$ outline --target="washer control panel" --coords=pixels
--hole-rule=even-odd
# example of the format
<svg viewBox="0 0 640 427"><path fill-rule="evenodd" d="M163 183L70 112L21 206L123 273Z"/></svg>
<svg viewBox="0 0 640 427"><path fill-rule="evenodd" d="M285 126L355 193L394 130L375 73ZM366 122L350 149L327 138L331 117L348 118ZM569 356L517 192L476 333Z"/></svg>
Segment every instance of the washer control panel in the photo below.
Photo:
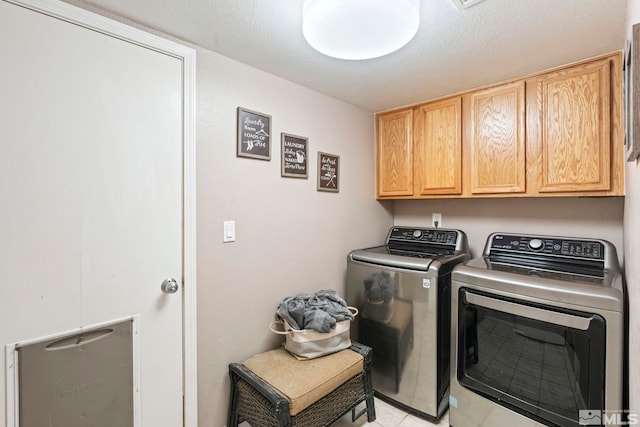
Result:
<svg viewBox="0 0 640 427"><path fill-rule="evenodd" d="M557 256L587 259L600 260L604 260L604 246L600 241L572 239L565 239L557 237L502 234L495 234L491 240L490 251L508 252L534 254L539 254L547 256Z"/></svg>
<svg viewBox="0 0 640 427"><path fill-rule="evenodd" d="M425 228L399 227L393 227L390 232L386 243L393 242L417 243L434 244L456 245L459 233L454 230L431 229Z"/></svg>

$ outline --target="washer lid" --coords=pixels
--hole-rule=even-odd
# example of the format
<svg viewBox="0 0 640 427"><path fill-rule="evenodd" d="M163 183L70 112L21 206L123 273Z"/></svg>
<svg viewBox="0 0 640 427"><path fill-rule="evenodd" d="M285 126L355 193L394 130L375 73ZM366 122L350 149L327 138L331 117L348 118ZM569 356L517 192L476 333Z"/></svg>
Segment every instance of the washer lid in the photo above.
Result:
<svg viewBox="0 0 640 427"><path fill-rule="evenodd" d="M349 256L352 260L385 266L421 271L437 270L444 264L463 261L469 257L466 253L460 253L444 248L430 248L430 250L413 250L398 248L388 245L380 246L356 250L352 251Z"/></svg>

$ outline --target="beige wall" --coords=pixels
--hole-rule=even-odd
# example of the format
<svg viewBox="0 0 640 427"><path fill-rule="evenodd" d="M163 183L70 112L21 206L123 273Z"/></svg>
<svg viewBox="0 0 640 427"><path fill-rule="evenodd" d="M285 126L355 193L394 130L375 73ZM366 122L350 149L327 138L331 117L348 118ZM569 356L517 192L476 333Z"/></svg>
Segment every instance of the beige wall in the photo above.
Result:
<svg viewBox="0 0 640 427"><path fill-rule="evenodd" d="M278 346L282 338L269 332L268 325L273 317L277 303L285 296L332 287L343 294L347 252L352 249L382 242L392 222L391 204L384 205L374 200L373 114L205 50L197 49L197 127L198 333L199 426L217 426L225 425L228 401L228 363L242 360L256 353ZM272 115L272 158L270 162L236 157L236 109L238 105ZM310 175L308 179L280 178L280 135L281 131L308 137L310 146ZM340 193L316 192L317 154L318 150L340 155ZM223 220L236 220L237 242L222 244Z"/></svg>
<svg viewBox="0 0 640 427"><path fill-rule="evenodd" d="M626 261L625 270L629 308L629 355L630 359L629 370L629 408L640 413L640 367L637 362L640 351L640 311L638 305L640 301L640 243L638 239L640 235L640 170L638 162L627 163L626 172L627 187L624 214L624 231L625 235L624 248ZM640 21L640 13L637 20Z"/></svg>
<svg viewBox="0 0 640 427"><path fill-rule="evenodd" d="M461 200L399 201L395 202L395 225L417 225L430 226L432 213L442 213L442 223L445 228L459 228L467 234L473 257L481 255L488 235L494 232L513 232L567 236L600 238L608 240L616 246L619 257L622 261L623 243L622 230L623 198L618 197L610 198L563 198L559 199L545 198Z"/></svg>
<svg viewBox="0 0 640 427"><path fill-rule="evenodd" d="M629 352L631 361L629 365L629 409L640 412L640 368L636 362L640 349L640 312L637 307L640 300L640 169L638 161L626 163L626 193L624 215L624 227L625 239L624 243L626 263L626 278L629 303ZM634 1L628 1L627 36L630 40L631 25L640 22L640 2Z"/></svg>

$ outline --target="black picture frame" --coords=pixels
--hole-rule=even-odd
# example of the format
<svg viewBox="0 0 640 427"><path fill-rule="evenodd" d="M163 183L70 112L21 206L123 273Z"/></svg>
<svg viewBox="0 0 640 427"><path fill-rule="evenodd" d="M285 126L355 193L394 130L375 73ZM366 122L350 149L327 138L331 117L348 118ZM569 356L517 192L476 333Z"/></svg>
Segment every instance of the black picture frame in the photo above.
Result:
<svg viewBox="0 0 640 427"><path fill-rule="evenodd" d="M247 109L242 107L238 107L237 112L237 156L244 157L270 161L271 157L271 117L270 115Z"/></svg>
<svg viewBox="0 0 640 427"><path fill-rule="evenodd" d="M281 177L301 178L308 179L308 138L287 133L281 133Z"/></svg>
<svg viewBox="0 0 640 427"><path fill-rule="evenodd" d="M339 192L339 167L340 159L338 155L331 154L323 152L318 152L318 168L317 191Z"/></svg>
<svg viewBox="0 0 640 427"><path fill-rule="evenodd" d="M627 44L623 60L624 76L624 96L625 140L627 161L631 162L636 161L640 153L640 51L640 23L632 25L632 38Z"/></svg>

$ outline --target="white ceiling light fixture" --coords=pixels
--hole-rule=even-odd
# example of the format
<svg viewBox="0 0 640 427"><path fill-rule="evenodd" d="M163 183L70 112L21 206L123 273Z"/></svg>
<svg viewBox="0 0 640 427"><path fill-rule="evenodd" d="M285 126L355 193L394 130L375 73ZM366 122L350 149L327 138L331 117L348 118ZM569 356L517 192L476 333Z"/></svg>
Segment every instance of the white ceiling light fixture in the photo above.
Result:
<svg viewBox="0 0 640 427"><path fill-rule="evenodd" d="M305 0L303 10L303 34L308 43L316 50L326 55L340 59L359 60L374 58L386 55L399 49L408 43L416 34L420 21L420 0Z"/></svg>

